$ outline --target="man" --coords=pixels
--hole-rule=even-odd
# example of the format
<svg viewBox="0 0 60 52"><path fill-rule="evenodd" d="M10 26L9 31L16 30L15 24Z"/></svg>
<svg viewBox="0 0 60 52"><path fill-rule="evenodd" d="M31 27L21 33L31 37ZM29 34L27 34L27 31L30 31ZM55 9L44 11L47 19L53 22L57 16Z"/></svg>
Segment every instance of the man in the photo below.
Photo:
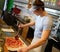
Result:
<svg viewBox="0 0 60 52"><path fill-rule="evenodd" d="M52 19L47 13L44 8L44 3L42 1L38 0L39 3L34 3L34 12L37 16L35 22L31 22L27 24L22 25L24 24L19 25L20 29L21 28L33 25L35 25L34 37L30 45L25 48L22 48L18 51L21 52L27 52L33 49L34 51L35 52L44 52L46 41L47 41L51 31L52 25Z"/></svg>

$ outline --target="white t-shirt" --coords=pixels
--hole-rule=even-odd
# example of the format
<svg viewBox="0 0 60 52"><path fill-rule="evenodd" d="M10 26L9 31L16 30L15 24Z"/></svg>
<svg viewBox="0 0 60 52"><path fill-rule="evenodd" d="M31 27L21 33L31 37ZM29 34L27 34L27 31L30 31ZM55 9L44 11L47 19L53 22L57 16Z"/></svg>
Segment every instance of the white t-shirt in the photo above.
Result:
<svg viewBox="0 0 60 52"><path fill-rule="evenodd" d="M53 23L52 16L51 18L48 14L47 16L42 16L44 17L38 16L37 15L35 22L35 26L34 37L42 38L41 37L43 29L44 30L51 30Z"/></svg>

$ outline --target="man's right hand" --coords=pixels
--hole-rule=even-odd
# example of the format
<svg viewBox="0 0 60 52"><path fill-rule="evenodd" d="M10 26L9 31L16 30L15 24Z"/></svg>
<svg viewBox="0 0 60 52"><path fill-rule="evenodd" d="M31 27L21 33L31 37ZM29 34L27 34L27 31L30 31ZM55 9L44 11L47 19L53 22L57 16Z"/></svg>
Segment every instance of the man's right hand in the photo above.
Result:
<svg viewBox="0 0 60 52"><path fill-rule="evenodd" d="M23 24L19 24L18 26L19 28L23 28L25 26Z"/></svg>

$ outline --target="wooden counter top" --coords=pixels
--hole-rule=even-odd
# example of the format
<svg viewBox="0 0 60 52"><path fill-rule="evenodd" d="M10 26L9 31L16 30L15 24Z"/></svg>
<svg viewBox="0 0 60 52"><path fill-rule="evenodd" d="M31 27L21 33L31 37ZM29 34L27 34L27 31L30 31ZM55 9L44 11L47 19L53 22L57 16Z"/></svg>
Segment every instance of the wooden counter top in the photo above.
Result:
<svg viewBox="0 0 60 52"><path fill-rule="evenodd" d="M4 46L4 52L9 52L6 46Z"/></svg>
<svg viewBox="0 0 60 52"><path fill-rule="evenodd" d="M5 25L7 24L0 18L0 24Z"/></svg>

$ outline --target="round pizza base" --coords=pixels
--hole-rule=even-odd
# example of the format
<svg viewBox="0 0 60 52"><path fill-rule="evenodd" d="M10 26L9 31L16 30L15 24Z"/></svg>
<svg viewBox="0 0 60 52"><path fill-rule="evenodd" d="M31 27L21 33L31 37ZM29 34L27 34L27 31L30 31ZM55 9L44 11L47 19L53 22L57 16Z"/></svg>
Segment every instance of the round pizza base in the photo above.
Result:
<svg viewBox="0 0 60 52"><path fill-rule="evenodd" d="M19 37L19 40L21 40L23 44L20 46L16 48L12 47L14 48L8 46L5 42L5 46L6 46L8 50L13 51L17 51L22 48L26 47L26 45Z"/></svg>

